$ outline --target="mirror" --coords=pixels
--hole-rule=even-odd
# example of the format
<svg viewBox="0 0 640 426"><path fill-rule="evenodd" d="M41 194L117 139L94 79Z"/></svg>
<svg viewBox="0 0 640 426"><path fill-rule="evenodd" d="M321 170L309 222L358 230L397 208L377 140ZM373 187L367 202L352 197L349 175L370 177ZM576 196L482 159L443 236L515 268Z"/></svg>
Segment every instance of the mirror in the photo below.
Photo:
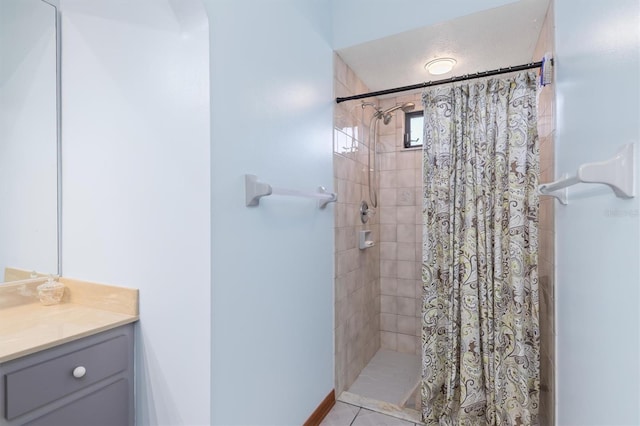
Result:
<svg viewBox="0 0 640 426"><path fill-rule="evenodd" d="M0 282L30 278L32 270L44 274L59 274L59 186L59 63L58 48L59 38L58 11L55 6L42 0L0 0Z"/></svg>

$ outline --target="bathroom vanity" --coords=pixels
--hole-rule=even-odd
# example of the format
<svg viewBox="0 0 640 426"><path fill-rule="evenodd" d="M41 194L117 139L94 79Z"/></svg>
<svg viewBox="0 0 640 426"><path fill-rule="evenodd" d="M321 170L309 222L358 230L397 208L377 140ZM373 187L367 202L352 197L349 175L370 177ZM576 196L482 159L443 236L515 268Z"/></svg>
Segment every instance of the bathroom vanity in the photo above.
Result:
<svg viewBox="0 0 640 426"><path fill-rule="evenodd" d="M42 306L34 295L35 286L43 281L24 284L0 285L0 399L0 426L30 425L53 426L109 426L134 424L133 379L134 323L138 318L138 290L87 283L63 278L61 282L67 286L63 301L58 305Z"/></svg>
<svg viewBox="0 0 640 426"><path fill-rule="evenodd" d="M96 426L133 425L133 325L126 325L12 361L0 365L0 373L6 386L0 388L0 400L4 402L1 425L84 426L89 425Z"/></svg>

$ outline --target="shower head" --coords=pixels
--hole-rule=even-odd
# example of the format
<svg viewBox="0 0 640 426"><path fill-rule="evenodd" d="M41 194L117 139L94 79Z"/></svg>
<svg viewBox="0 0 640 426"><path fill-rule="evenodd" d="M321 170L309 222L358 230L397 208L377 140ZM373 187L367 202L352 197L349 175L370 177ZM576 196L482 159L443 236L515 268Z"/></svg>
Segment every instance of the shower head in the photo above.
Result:
<svg viewBox="0 0 640 426"><path fill-rule="evenodd" d="M402 108L403 112L409 112L414 110L415 108L415 104L412 102L407 102L403 104L401 108Z"/></svg>
<svg viewBox="0 0 640 426"><path fill-rule="evenodd" d="M407 102L402 104L396 104L395 106L391 107L384 111L379 112L379 117L382 117L385 125L387 125L391 121L392 115L391 113L399 109L406 113L415 109L415 104L411 102Z"/></svg>
<svg viewBox="0 0 640 426"><path fill-rule="evenodd" d="M388 114L399 109L403 109L403 112L407 112L411 111L415 108L415 104L411 102L407 102L402 104L397 104L394 106L382 112L381 114L384 115Z"/></svg>

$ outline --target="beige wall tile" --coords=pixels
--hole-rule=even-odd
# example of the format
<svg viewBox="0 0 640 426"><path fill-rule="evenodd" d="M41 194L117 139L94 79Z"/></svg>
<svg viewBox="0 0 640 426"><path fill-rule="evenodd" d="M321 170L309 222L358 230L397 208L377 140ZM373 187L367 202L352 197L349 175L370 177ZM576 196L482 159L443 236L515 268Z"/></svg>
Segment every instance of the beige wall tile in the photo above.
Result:
<svg viewBox="0 0 640 426"><path fill-rule="evenodd" d="M397 311L397 315L408 316L413 319L415 316L415 309L416 305L415 302L415 298L401 297L396 297ZM410 332L400 331L401 332L412 334L413 332L413 328L411 328ZM411 324L413 325L413 321Z"/></svg>
<svg viewBox="0 0 640 426"><path fill-rule="evenodd" d="M340 253L339 259L343 260L345 264L344 268L346 268L346 272L350 272L359 269L360 265L359 258L360 254L359 249L353 248Z"/></svg>
<svg viewBox="0 0 640 426"><path fill-rule="evenodd" d="M389 135L380 135L378 139L378 148L379 152L395 152L395 135L391 134ZM396 160L397 162L397 157Z"/></svg>
<svg viewBox="0 0 640 426"><path fill-rule="evenodd" d="M404 145L403 139L404 137L404 133L403 128L399 127L395 129L396 141L396 150L401 152L405 150Z"/></svg>
<svg viewBox="0 0 640 426"><path fill-rule="evenodd" d="M397 209L397 220L396 218L398 224L415 224L416 210L416 206L398 206Z"/></svg>
<svg viewBox="0 0 640 426"><path fill-rule="evenodd" d="M424 157L422 149L414 151L414 167L418 172L421 176L422 175L423 165L423 159Z"/></svg>
<svg viewBox="0 0 640 426"><path fill-rule="evenodd" d="M400 297L415 299L416 295L415 286L415 280L402 279L398 278L397 281L396 295Z"/></svg>
<svg viewBox="0 0 640 426"><path fill-rule="evenodd" d="M415 315L407 316L401 315L397 315L397 329L398 333L404 334L412 336L415 336L416 324L416 319ZM412 301L413 304L413 300Z"/></svg>
<svg viewBox="0 0 640 426"><path fill-rule="evenodd" d="M415 161L414 152L405 150L397 152L396 158L397 170L415 169ZM412 184L406 186L413 186L413 182Z"/></svg>
<svg viewBox="0 0 640 426"><path fill-rule="evenodd" d="M416 239L416 229L415 225L399 224L401 225L397 225L397 241L402 242L415 243Z"/></svg>
<svg viewBox="0 0 640 426"><path fill-rule="evenodd" d="M380 316L380 330L388 332L397 332L397 315L393 314L381 313Z"/></svg>
<svg viewBox="0 0 640 426"><path fill-rule="evenodd" d="M397 172L394 170L390 171L379 171L380 181L380 188L397 188Z"/></svg>
<svg viewBox="0 0 640 426"><path fill-rule="evenodd" d="M384 152L378 154L379 164L379 170L383 170L385 171L392 170L396 170L396 152Z"/></svg>
<svg viewBox="0 0 640 426"><path fill-rule="evenodd" d="M422 150L406 150L402 147L404 128L404 114L398 114L389 126L381 130L380 140L384 140L383 156L394 151L389 147L394 146L395 152L395 169L391 167L391 156L385 158L385 171L396 171L395 176L381 174L381 180L385 182L381 191L382 201L381 206L385 208L395 207L396 217L394 222L387 221L392 210L386 210L381 216L382 225L380 229L381 259L390 257L394 246L388 245L382 246L382 242L398 242L395 246L395 255L398 260L395 264L396 279L382 278L380 284L382 295L380 299L381 311L385 313L385 325L381 327L381 346L409 353L416 353L420 350L416 334L421 330L418 310L421 309L421 281L416 280L420 264L416 260L421 259L422 219ZM384 100L381 104L390 106L410 100L420 105L420 93ZM389 275L393 273L393 265L380 263L381 275ZM388 190L393 188L396 190L394 198ZM401 333L395 333L388 330L397 330ZM393 124L396 130L390 129ZM395 328L389 324L395 324Z"/></svg>
<svg viewBox="0 0 640 426"><path fill-rule="evenodd" d="M416 297L417 299L421 299L423 295L423 287L424 285L421 277L415 281ZM418 311L420 310L419 308Z"/></svg>
<svg viewBox="0 0 640 426"><path fill-rule="evenodd" d="M348 293L346 281L346 275L344 276L340 276L335 278L335 290L334 294L335 296L335 300L338 301L342 300L347 297Z"/></svg>
<svg viewBox="0 0 640 426"><path fill-rule="evenodd" d="M397 314L397 301L395 296L391 296L381 295L380 301L380 305L381 313Z"/></svg>
<svg viewBox="0 0 640 426"><path fill-rule="evenodd" d="M397 350L397 333L381 331L380 335L381 337L381 347L385 349L396 350Z"/></svg>
<svg viewBox="0 0 640 426"><path fill-rule="evenodd" d="M414 186L417 188L421 188L423 183L423 181L422 170L419 168L415 170L415 175Z"/></svg>
<svg viewBox="0 0 640 426"><path fill-rule="evenodd" d="M339 202L334 205L334 213L335 227L339 228L347 226L347 206L343 203Z"/></svg>
<svg viewBox="0 0 640 426"><path fill-rule="evenodd" d="M397 243L396 252L396 256L398 260L407 261L416 261L416 243Z"/></svg>
<svg viewBox="0 0 640 426"><path fill-rule="evenodd" d="M390 206L388 207L382 207L378 208L378 222L381 224L395 224L397 219L397 210L396 206Z"/></svg>
<svg viewBox="0 0 640 426"><path fill-rule="evenodd" d="M382 224L380 226L380 241L391 242L397 242L397 226L394 222L394 224L388 224L390 225Z"/></svg>
<svg viewBox="0 0 640 426"><path fill-rule="evenodd" d="M334 318L335 324L343 324L347 321L349 313L349 309L348 298L347 297L335 301Z"/></svg>
<svg viewBox="0 0 640 426"><path fill-rule="evenodd" d="M398 280L396 278L380 277L380 292L382 295L393 296L397 295Z"/></svg>
<svg viewBox="0 0 640 426"><path fill-rule="evenodd" d="M540 418L541 424L554 424L554 397L555 367L554 363L555 353L554 283L555 258L554 260L554 200L548 197L541 197L539 217L539 269L540 283L539 287L540 313L541 388L540 397ZM553 181L555 177L554 167L555 111L555 87L553 83L541 89L538 106L538 128L540 140L540 183ZM534 51L534 56L533 60L537 61L544 53L553 51L553 2L551 2L541 33Z"/></svg>
<svg viewBox="0 0 640 426"><path fill-rule="evenodd" d="M380 259L385 260L397 260L397 243L393 242L380 242Z"/></svg>
<svg viewBox="0 0 640 426"><path fill-rule="evenodd" d="M397 351L403 353L410 353L412 354L416 352L417 339L414 335L397 334Z"/></svg>
<svg viewBox="0 0 640 426"><path fill-rule="evenodd" d="M356 248L356 234L355 229L349 227L344 228L336 228L335 233L335 240L336 250L339 252L351 249Z"/></svg>
<svg viewBox="0 0 640 426"><path fill-rule="evenodd" d="M404 187L415 187L415 169L405 169L397 171L397 187L403 188Z"/></svg>
<svg viewBox="0 0 640 426"><path fill-rule="evenodd" d="M390 278L397 278L397 261L393 260L386 260L380 259L380 276Z"/></svg>
<svg viewBox="0 0 640 426"><path fill-rule="evenodd" d="M335 351L335 387L338 394L350 385L380 346L380 245L362 252L356 247L358 230L371 229L375 242L380 240L379 216L372 217L366 227L360 223L359 206L361 200L368 197L367 177L368 173L367 162L368 148L366 144L368 136L368 121L374 109L363 110L358 104L345 104L335 108L334 154L334 186L341 197L335 207L335 246L336 250L335 311L336 322ZM352 71L336 56L336 91L359 93L368 90ZM392 189L386 194L389 204L394 208L389 212L394 219L397 214L395 207L396 190ZM393 154L384 166L391 168Z"/></svg>
<svg viewBox="0 0 640 426"><path fill-rule="evenodd" d="M553 263L554 261L554 242L555 236L553 232L549 230L539 230L539 257L543 260Z"/></svg>
<svg viewBox="0 0 640 426"><path fill-rule="evenodd" d="M397 261L397 277L402 279L413 280L417 279L416 271L416 267L417 263L409 261Z"/></svg>
<svg viewBox="0 0 640 426"><path fill-rule="evenodd" d="M395 207L397 204L397 196L396 189L392 188L381 188L379 192L379 205L385 207L383 206L390 207Z"/></svg>
<svg viewBox="0 0 640 426"><path fill-rule="evenodd" d="M398 206L416 206L416 200L415 195L416 193L415 188L405 187L407 188L396 188L396 201Z"/></svg>

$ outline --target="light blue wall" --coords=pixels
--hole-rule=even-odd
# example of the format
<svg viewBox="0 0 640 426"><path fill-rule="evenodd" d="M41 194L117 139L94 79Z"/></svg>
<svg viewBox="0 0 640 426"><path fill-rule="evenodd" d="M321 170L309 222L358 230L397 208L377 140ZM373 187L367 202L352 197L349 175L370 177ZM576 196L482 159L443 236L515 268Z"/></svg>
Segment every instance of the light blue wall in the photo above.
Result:
<svg viewBox="0 0 640 426"><path fill-rule="evenodd" d="M210 18L212 133L212 360L212 423L218 425L301 425L333 388L333 206L320 211L312 200L273 196L263 199L257 208L245 208L243 174L252 173L274 186L311 190L321 185L333 188L332 155L332 49L326 38L331 33L329 6L313 0L204 0Z"/></svg>
<svg viewBox="0 0 640 426"><path fill-rule="evenodd" d="M514 0L465 0L447 1L401 0L331 0L333 15L333 45L336 50L434 24L514 2Z"/></svg>
<svg viewBox="0 0 640 426"><path fill-rule="evenodd" d="M639 311L640 299L638 200L619 200L605 187L583 185L570 189L570 205L556 207L557 255L557 335L558 425L640 425L639 405L640 325ZM568 0L556 0L557 106L556 173L574 172L581 163L608 159L623 143L640 142L640 40L640 5L637 0L618 0L611 2L591 0L578 3Z"/></svg>
<svg viewBox="0 0 640 426"><path fill-rule="evenodd" d="M63 102L62 179L63 194L62 269L65 276L140 289L140 321L136 327L136 424L140 426L173 425L205 426L210 424L210 276L211 264L210 218L209 45L206 13L199 0L62 0L62 98Z"/></svg>

